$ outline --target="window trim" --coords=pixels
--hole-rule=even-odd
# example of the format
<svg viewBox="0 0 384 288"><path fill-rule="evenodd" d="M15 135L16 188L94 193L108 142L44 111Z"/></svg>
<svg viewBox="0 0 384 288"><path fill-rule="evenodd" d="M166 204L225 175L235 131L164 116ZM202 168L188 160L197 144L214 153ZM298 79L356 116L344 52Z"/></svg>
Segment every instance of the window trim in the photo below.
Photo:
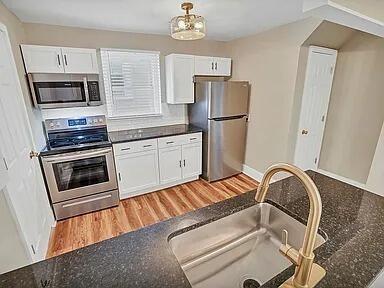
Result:
<svg viewBox="0 0 384 288"><path fill-rule="evenodd" d="M140 118L159 117L163 117L162 98L162 77L161 73L162 69L161 64L161 52L159 51L150 50L130 49L108 48L100 48L101 70L102 71L101 75L104 91L106 103L105 102L106 110L106 115L108 119L116 120L121 119L133 119ZM134 53L153 54L157 54L159 57L159 100L158 98L159 104L159 112L152 114L141 114L135 115L117 116L119 115L113 116L109 115L108 106L108 101L113 101L112 92L112 88L110 84L111 82L110 65L110 61L107 62L109 72L104 72L103 53L107 53L109 52L129 52ZM107 92L110 94L110 99L108 100ZM105 84L106 80L108 80L108 85Z"/></svg>

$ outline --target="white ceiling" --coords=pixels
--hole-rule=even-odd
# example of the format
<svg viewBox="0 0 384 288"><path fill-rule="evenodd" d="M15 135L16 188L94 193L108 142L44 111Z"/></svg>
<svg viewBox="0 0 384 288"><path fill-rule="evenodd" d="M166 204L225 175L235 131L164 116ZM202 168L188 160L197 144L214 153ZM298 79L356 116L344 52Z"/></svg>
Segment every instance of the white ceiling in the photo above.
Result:
<svg viewBox="0 0 384 288"><path fill-rule="evenodd" d="M174 16L182 14L180 4L184 1L176 0L0 0L15 14L24 22L49 24L67 26L145 33L162 34L169 35L169 21ZM207 30L208 38L225 41L257 33L268 29L304 18L302 10L303 0L194 0L195 9L192 11L207 18Z"/></svg>

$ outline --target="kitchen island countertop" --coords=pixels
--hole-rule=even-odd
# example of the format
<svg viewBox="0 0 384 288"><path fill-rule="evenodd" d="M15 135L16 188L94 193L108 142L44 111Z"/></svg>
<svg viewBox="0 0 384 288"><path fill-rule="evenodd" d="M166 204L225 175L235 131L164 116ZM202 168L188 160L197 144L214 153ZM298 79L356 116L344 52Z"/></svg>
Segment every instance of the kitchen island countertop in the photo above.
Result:
<svg viewBox="0 0 384 288"><path fill-rule="evenodd" d="M187 288L191 287L185 275L168 245L168 238L189 230L249 207L255 204L254 198L255 190L247 193L141 229L16 270L0 276L0 287L137 287L148 288L152 287ZM326 269L327 273L317 287L366 287L380 272L384 266L384 198L361 189L312 171L307 172L319 188L323 204L323 212L319 228L327 235L327 241L315 250L316 262ZM304 189L297 180L291 177L272 184L266 200L302 222L306 220L309 208L308 199ZM293 274L293 265L262 286L263 287L277 287Z"/></svg>

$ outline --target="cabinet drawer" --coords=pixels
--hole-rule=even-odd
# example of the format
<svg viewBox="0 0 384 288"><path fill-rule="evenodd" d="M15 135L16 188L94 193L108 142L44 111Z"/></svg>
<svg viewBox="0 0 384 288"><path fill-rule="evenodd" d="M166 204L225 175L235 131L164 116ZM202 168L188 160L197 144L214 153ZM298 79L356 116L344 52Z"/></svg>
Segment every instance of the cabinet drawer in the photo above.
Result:
<svg viewBox="0 0 384 288"><path fill-rule="evenodd" d="M159 148L163 148L182 145L185 141L184 136L186 135L177 135L179 136L175 136L160 138L158 140L158 144Z"/></svg>
<svg viewBox="0 0 384 288"><path fill-rule="evenodd" d="M57 219L58 220L95 211L118 205L119 201L118 190L114 190L107 192L79 198L63 202L53 204L54 211Z"/></svg>
<svg viewBox="0 0 384 288"><path fill-rule="evenodd" d="M194 133L192 134L188 134L175 136L160 138L158 140L158 144L159 148L163 148L186 144L195 143L201 142L202 138L202 133Z"/></svg>
<svg viewBox="0 0 384 288"><path fill-rule="evenodd" d="M202 133L192 133L194 134L189 134L183 135L184 137L184 143L182 144L198 143L202 141Z"/></svg>
<svg viewBox="0 0 384 288"><path fill-rule="evenodd" d="M124 143L116 144L113 145L115 155L122 155L126 154L139 152L152 150L156 150L157 148L157 139L151 139L149 140L137 141Z"/></svg>

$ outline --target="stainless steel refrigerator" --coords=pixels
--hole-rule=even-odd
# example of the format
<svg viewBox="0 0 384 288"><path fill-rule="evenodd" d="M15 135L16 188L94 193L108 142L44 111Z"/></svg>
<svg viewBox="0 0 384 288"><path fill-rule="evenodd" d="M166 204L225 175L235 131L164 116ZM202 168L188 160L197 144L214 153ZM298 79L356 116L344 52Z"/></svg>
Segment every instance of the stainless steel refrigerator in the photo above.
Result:
<svg viewBox="0 0 384 288"><path fill-rule="evenodd" d="M246 131L248 111L249 93L249 82L224 81L220 78L195 78L195 103L188 106L189 123L199 127L203 129L203 177L209 181L213 181L229 177L240 173L244 162L246 139Z"/></svg>

